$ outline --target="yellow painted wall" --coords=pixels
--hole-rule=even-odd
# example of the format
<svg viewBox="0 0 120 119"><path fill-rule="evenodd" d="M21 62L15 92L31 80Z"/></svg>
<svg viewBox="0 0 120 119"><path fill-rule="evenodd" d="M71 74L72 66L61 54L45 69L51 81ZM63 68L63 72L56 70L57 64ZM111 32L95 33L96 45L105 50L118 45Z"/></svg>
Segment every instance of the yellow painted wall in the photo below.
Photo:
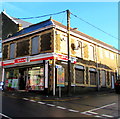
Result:
<svg viewBox="0 0 120 119"><path fill-rule="evenodd" d="M117 61L116 53L115 53L112 51L108 50L103 47L101 47L96 44L96 45L85 40L74 36L70 36L70 40L72 45L75 44L73 45L78 45L78 41L82 42L81 43L81 45L79 49L75 50L74 51L71 46L71 50L71 56L76 56L74 57L82 58L86 60L90 60L91 59L90 57L92 56L89 56L93 53L91 53L91 49L90 47L91 45L94 49L94 57L92 61L96 62L96 61L101 64L105 65L109 67L113 70L115 70L113 71L117 70L118 66ZM56 48L55 48L57 53L66 54L67 54L67 34L60 31L57 31L56 40ZM119 65L120 67L120 63L119 61ZM118 58L119 60L120 58L120 57Z"/></svg>

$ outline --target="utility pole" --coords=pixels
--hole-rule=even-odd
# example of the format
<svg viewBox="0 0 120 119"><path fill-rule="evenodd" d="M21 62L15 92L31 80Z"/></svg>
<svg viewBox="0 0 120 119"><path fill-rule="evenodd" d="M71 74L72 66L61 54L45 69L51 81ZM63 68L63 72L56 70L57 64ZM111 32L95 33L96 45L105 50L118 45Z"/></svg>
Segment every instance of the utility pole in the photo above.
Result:
<svg viewBox="0 0 120 119"><path fill-rule="evenodd" d="M70 40L70 12L71 11L67 10L67 42L68 46L67 44L68 56L68 91L67 89L68 93L67 91L69 97L71 94L71 63L70 50L70 43L71 45Z"/></svg>

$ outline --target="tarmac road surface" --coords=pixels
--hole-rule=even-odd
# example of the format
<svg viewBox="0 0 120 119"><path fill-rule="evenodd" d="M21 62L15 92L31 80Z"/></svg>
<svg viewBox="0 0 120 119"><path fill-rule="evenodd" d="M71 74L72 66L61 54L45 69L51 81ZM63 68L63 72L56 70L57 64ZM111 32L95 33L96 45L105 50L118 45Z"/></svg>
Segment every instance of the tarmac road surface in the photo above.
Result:
<svg viewBox="0 0 120 119"><path fill-rule="evenodd" d="M28 117L81 117L82 118L86 117L91 118L95 117L102 118L118 118L120 115L120 110L119 105L120 99L120 95L117 94L113 92L111 93L104 93L103 91L103 93L95 95L87 95L87 94L82 97L83 96L77 97L68 98L60 99L47 99L47 98L43 100L38 98L30 97L24 96L26 97L18 97L15 95L9 95L1 94L2 98L2 111L0 114L2 117L10 119Z"/></svg>

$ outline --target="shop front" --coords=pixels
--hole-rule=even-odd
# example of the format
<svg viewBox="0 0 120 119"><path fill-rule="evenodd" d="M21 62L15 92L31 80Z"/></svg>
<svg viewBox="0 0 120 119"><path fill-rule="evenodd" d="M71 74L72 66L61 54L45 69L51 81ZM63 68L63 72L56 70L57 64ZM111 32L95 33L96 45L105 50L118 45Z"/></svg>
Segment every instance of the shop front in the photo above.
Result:
<svg viewBox="0 0 120 119"><path fill-rule="evenodd" d="M44 77L45 73L44 68L44 64L41 64L34 66L35 65L31 66L18 67L6 68L5 71L5 75L6 73L4 81L5 83L4 89L9 90L36 90L43 91L44 89L44 85L45 81Z"/></svg>
<svg viewBox="0 0 120 119"><path fill-rule="evenodd" d="M37 91L44 91L46 87L46 89L48 89L49 77L48 72L49 74L49 60L52 60L53 58L53 54L41 54L43 55L32 56L19 58L11 60L3 61L3 66L4 74L3 72L4 89L9 90L25 90L30 91L28 90Z"/></svg>

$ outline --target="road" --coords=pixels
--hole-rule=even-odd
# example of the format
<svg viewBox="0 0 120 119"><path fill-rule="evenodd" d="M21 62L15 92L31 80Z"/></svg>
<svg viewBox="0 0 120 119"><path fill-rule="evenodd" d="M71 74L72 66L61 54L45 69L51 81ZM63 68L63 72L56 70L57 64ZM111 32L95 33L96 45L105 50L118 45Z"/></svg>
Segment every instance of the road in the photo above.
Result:
<svg viewBox="0 0 120 119"><path fill-rule="evenodd" d="M112 93L104 93L96 95L84 95L84 97L72 98L61 100L39 100L23 97L19 98L15 96L11 96L7 95L7 96L3 94L2 97L2 111L0 114L3 117L5 117L9 119L12 119L20 117L22 118L25 117L86 117L91 118L95 117L102 118L114 118L120 116L119 111L120 111L119 106L120 99L119 97L120 95L116 94L114 92Z"/></svg>

